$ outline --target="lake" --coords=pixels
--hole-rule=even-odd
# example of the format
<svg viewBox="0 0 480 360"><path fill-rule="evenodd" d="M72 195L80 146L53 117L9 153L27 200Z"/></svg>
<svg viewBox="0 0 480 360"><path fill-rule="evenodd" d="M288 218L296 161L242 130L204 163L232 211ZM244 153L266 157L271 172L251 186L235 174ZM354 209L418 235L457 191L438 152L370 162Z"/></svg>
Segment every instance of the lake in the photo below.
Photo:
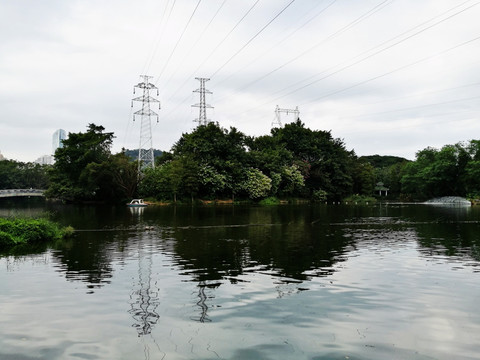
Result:
<svg viewBox="0 0 480 360"><path fill-rule="evenodd" d="M40 199L6 200L0 201L0 216L39 214L46 211L56 220L77 230L74 237L64 241L0 254L0 360L73 359L344 359L479 359L480 349L480 207L451 207L414 204L380 204L372 206L323 205L239 206L171 206L131 209L124 207L79 206L52 204Z"/></svg>

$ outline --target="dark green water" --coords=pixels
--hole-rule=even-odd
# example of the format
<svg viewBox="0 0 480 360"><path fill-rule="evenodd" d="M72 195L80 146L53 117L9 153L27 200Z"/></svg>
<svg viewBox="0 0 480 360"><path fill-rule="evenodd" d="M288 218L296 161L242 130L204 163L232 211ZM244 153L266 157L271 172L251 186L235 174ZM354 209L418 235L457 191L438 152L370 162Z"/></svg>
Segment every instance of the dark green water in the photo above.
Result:
<svg viewBox="0 0 480 360"><path fill-rule="evenodd" d="M0 202L0 216L15 214L36 214L48 210L57 220L78 230L74 238L64 242L0 255L0 359L273 359L479 359L480 345L480 207L460 208L421 205L333 206L217 207L151 207L138 211L123 208L50 205L33 199Z"/></svg>

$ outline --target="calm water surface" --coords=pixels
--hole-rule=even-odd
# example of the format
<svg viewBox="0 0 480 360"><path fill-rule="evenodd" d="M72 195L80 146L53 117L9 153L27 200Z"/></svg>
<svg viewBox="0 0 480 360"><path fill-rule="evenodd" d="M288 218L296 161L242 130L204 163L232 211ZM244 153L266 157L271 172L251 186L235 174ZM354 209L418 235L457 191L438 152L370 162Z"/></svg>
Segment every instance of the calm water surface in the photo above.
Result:
<svg viewBox="0 0 480 360"><path fill-rule="evenodd" d="M134 211L128 208L59 206L37 200L1 201L0 216L15 214L36 214L48 210L57 220L78 230L73 239L36 248L17 249L0 255L0 360L56 359L402 359L479 359L480 348L480 207L458 208L420 205L332 206L218 207L151 207Z"/></svg>

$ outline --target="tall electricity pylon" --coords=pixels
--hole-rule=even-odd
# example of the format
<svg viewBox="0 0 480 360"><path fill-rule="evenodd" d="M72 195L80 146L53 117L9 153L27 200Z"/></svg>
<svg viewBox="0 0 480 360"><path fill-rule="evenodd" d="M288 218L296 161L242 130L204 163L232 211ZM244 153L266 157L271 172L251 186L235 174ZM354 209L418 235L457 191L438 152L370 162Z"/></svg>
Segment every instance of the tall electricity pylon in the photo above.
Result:
<svg viewBox="0 0 480 360"><path fill-rule="evenodd" d="M142 75L140 77L143 81L134 86L134 90L133 92L135 95L135 88L142 89L143 95L132 99L132 108L133 106L133 101L140 101L142 105L141 109L133 113L133 119L135 122L135 115L141 115L140 141L139 145L138 162L138 166L139 174L141 174L144 169L148 167L154 168L154 156L152 142L151 117L156 116L158 124L158 114L150 109L150 103L158 103L160 110L160 101L150 96L150 90L157 90L157 96L159 95L158 88L153 84L148 81L152 76Z"/></svg>
<svg viewBox="0 0 480 360"><path fill-rule="evenodd" d="M275 111L275 117L271 125L272 128L277 127L282 127L282 125L280 113L284 113L288 116L291 112L294 116L295 121L300 118L299 117L299 113L298 106L294 109L281 109L277 104Z"/></svg>
<svg viewBox="0 0 480 360"><path fill-rule="evenodd" d="M200 81L200 88L196 90L192 91L200 93L200 102L196 104L192 105L192 107L198 107L199 109L199 117L193 121L199 122L198 123L198 125L205 125L209 122L209 118L208 120L206 114L206 109L209 108L213 108L211 105L207 104L206 105L205 94L212 94L212 92L208 90L205 89L205 82L211 80L208 78L194 78Z"/></svg>

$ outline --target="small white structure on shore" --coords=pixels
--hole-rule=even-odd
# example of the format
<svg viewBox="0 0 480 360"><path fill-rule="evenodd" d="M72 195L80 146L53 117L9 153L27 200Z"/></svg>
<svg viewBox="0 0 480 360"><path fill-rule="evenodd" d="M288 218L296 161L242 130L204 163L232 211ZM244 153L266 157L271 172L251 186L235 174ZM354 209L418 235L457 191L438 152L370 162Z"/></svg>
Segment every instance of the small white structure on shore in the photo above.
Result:
<svg viewBox="0 0 480 360"><path fill-rule="evenodd" d="M375 191L379 193L377 194L380 196L387 196L389 188L385 187L383 182L378 182L375 187Z"/></svg>

